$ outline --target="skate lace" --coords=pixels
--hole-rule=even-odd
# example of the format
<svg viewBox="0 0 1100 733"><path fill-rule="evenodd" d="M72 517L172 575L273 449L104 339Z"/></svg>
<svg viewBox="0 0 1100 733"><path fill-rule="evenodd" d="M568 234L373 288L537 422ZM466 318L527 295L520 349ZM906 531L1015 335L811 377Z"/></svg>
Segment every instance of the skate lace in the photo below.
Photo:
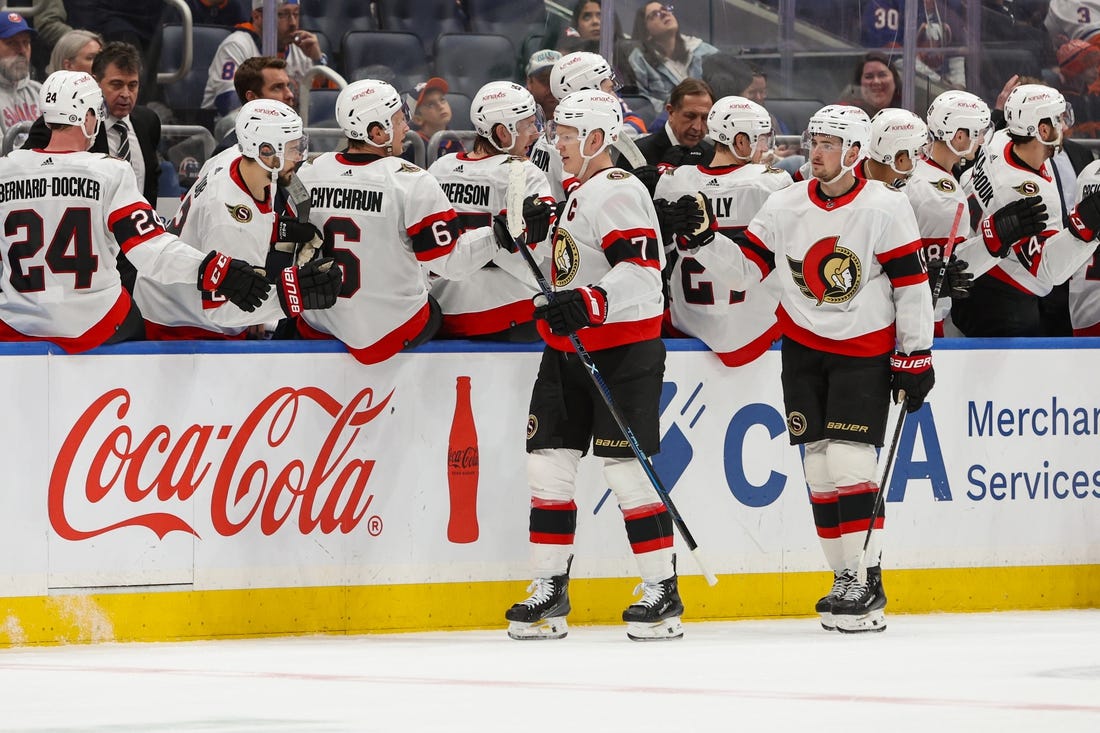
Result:
<svg viewBox="0 0 1100 733"><path fill-rule="evenodd" d="M834 582L830 590L828 595L838 598L842 598L850 587L856 580L854 574L850 571L845 570L834 576Z"/></svg>
<svg viewBox="0 0 1100 733"><path fill-rule="evenodd" d="M532 594L527 600L523 601L523 605L530 607L535 607L548 601L552 596L554 592L554 583L552 579L548 578L535 578L527 588L527 592Z"/></svg>
<svg viewBox="0 0 1100 733"><path fill-rule="evenodd" d="M646 583L644 582L635 587L634 594L642 593L642 598L634 604L652 608L658 606L662 601L664 597L664 587L662 583Z"/></svg>
<svg viewBox="0 0 1100 733"><path fill-rule="evenodd" d="M867 590L868 586L867 582L860 582L855 576L848 579L850 583L844 592L841 600L852 601L857 600L861 598Z"/></svg>

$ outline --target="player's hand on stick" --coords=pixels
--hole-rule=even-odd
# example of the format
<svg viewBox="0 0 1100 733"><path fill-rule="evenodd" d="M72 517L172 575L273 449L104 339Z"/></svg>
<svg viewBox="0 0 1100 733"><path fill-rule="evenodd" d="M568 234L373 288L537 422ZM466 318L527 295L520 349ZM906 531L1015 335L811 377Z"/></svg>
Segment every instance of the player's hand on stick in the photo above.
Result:
<svg viewBox="0 0 1100 733"><path fill-rule="evenodd" d="M961 299L969 297L969 291L973 281L973 274L967 270L968 263L953 256L952 255L945 270L943 260L939 258L931 258L927 264L929 283L933 293L937 293L937 284L942 274L944 278L943 284L939 289L940 296Z"/></svg>
<svg viewBox="0 0 1100 733"><path fill-rule="evenodd" d="M285 268L281 271L277 288L281 306L288 317L296 317L304 310L326 309L332 307L337 301L342 285L342 273L334 258L323 258L304 265Z"/></svg>
<svg viewBox="0 0 1100 733"><path fill-rule="evenodd" d="M535 296L534 319L546 321L552 332L557 335L568 335L582 328L603 325L607 316L607 294L601 287L584 287L555 292L551 301L541 294Z"/></svg>
<svg viewBox="0 0 1100 733"><path fill-rule="evenodd" d="M909 354L897 352L890 358L892 399L896 402L900 401L899 393L904 393L907 411L911 413L919 409L934 385L935 379L931 352L927 350L920 350Z"/></svg>
<svg viewBox="0 0 1100 733"><path fill-rule="evenodd" d="M678 200L677 204L684 206L695 213L698 223L693 229L677 237L677 245L680 250L689 252L709 244L713 241L717 225L709 199L700 192L693 195L685 195Z"/></svg>
<svg viewBox="0 0 1100 733"><path fill-rule="evenodd" d="M1081 200L1070 215L1070 229L1073 234L1084 242L1094 242L1100 232L1100 191L1095 191Z"/></svg>
<svg viewBox="0 0 1100 733"><path fill-rule="evenodd" d="M645 165L633 170L632 174L640 180L653 197L661 172L660 167L653 165Z"/></svg>
<svg viewBox="0 0 1100 733"><path fill-rule="evenodd" d="M229 257L216 251L211 251L204 259L198 269L197 286L199 290L215 293L226 298L243 311L252 312L260 305L267 296L271 287L263 274L246 261Z"/></svg>
<svg viewBox="0 0 1100 733"><path fill-rule="evenodd" d="M657 215L663 241L667 242L679 235L686 235L694 232L702 223L704 216L690 196L686 196L674 202L663 199L654 199L654 205Z"/></svg>
<svg viewBox="0 0 1100 733"><path fill-rule="evenodd" d="M523 200L523 215L526 237L526 241L536 244L545 240L549 233L553 217L555 213L555 206L533 194Z"/></svg>
<svg viewBox="0 0 1100 733"><path fill-rule="evenodd" d="M1022 239L1028 239L1043 232L1046 224L1046 207L1041 198L1037 196L1013 201L982 220L980 228L984 243L991 254L997 257L1006 257L1013 246Z"/></svg>
<svg viewBox="0 0 1100 733"><path fill-rule="evenodd" d="M507 218L505 214L498 214L493 217L492 226L494 237L498 246L508 252L513 253L518 252L518 245L526 243L526 234L521 233L518 239L512 237L508 227Z"/></svg>

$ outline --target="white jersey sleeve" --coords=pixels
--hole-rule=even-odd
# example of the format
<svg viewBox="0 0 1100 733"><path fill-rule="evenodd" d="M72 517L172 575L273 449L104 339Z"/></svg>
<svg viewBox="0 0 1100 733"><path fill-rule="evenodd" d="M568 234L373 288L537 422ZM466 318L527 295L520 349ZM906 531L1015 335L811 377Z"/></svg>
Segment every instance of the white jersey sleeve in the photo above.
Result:
<svg viewBox="0 0 1100 733"><path fill-rule="evenodd" d="M1100 336L1100 249L1094 249L1092 255L1072 276L1069 282L1068 292L1070 316L1074 334L1078 336ZM1082 171L1077 180L1077 204L1083 198L1100 190L1100 161L1093 161Z"/></svg>

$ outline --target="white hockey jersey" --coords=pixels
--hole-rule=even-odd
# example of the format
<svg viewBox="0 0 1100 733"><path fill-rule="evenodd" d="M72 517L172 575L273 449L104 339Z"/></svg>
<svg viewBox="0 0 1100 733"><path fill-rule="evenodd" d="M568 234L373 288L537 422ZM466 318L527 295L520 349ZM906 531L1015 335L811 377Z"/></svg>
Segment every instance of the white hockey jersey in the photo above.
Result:
<svg viewBox="0 0 1100 733"><path fill-rule="evenodd" d="M577 185L577 180L564 172L561 157L554 145L548 142L545 136L540 135L532 146L529 155L531 162L544 172L549 183L552 195L555 201L562 201L566 198L567 192Z"/></svg>
<svg viewBox="0 0 1100 733"><path fill-rule="evenodd" d="M436 279L431 285L431 293L439 303L443 312L442 336L465 337L497 333L517 324L530 322L533 317L533 297L538 291L538 286L521 255L500 250L489 265L460 280ZM473 160L467 153L456 153L437 159L429 169L449 199L457 215L460 232L490 226L495 215L505 213L510 171L514 158L503 153ZM526 179L524 197L536 195L550 203L554 203L545 174L529 160L521 159ZM536 257L536 262L545 256L549 247L543 245Z"/></svg>
<svg viewBox="0 0 1100 733"><path fill-rule="evenodd" d="M255 32L247 29L240 29L230 34L218 47L210 63L201 108L213 110L217 96L227 92L235 92L233 80L237 69L241 63L250 58L262 55ZM286 73L295 84L300 84L306 73L315 63L297 46L291 43L285 53L278 54L286 61Z"/></svg>
<svg viewBox="0 0 1100 733"><path fill-rule="evenodd" d="M204 253L215 250L234 258L262 267L272 243L276 217L269 201L257 202L240 175L241 156L225 167L217 169L199 180L186 195L170 227L171 231ZM233 306L222 296L197 290L193 285L160 283L139 272L134 287L134 297L147 323L147 334L150 339L207 338L241 335L249 326L276 322L284 317L277 294L272 293L254 312L246 312Z"/></svg>
<svg viewBox="0 0 1100 733"><path fill-rule="evenodd" d="M660 337L663 315L662 272L665 262L664 253L659 241L659 225L649 192L637 178L621 169L609 168L595 174L570 192L554 234L551 281L554 290L560 290L599 285L607 294L607 319L602 326L582 328L578 333L586 350L594 351ZM573 346L567 337L552 334L544 321L538 321L539 331L549 346L559 351L572 352Z"/></svg>
<svg viewBox="0 0 1100 733"><path fill-rule="evenodd" d="M381 157L363 154L326 153L299 169L299 178L312 192L311 221L325 233L326 243L343 269L344 281L338 302L331 309L303 311L299 320L299 330L308 337L323 337L324 333L339 338L358 361L368 364L382 362L398 352L421 332L429 317L427 278L420 265L442 276L456 280L471 275L491 259L498 249L491 228L472 230L460 235L457 215L435 178L420 168L396 157Z"/></svg>
<svg viewBox="0 0 1100 733"><path fill-rule="evenodd" d="M1040 196L1046 206L1047 222L1043 233L1013 247L1013 252L993 266L987 274L1024 292L1041 297L1050 293L1054 286L1065 282L1091 255L1091 248L1062 227L1062 199L1051 171L1051 161L1045 161L1038 172L1030 168L1013 154L1013 144L1005 131L997 131L986 146L979 150L973 166L964 173L961 182L965 192L976 201L986 216L1013 201L1032 196Z"/></svg>
<svg viewBox="0 0 1100 733"><path fill-rule="evenodd" d="M930 348L933 336L931 296L920 248L921 242L915 218L903 195L879 182L860 179L846 195L831 199L822 196L816 178L772 193L739 241L744 257L729 266L733 286L745 288L775 270L780 288L779 321L784 337L821 351L853 356L875 356L898 350L908 353Z"/></svg>
<svg viewBox="0 0 1100 733"><path fill-rule="evenodd" d="M1072 39L1089 37L1100 29L1100 0L1050 0L1044 25L1056 45L1061 43L1061 37Z"/></svg>
<svg viewBox="0 0 1100 733"><path fill-rule="evenodd" d="M1075 336L1100 336L1100 250L1094 249L1092 256L1073 274L1069 282L1068 295L1071 322ZM1077 180L1077 203L1086 196L1100 190L1100 161L1093 161L1082 171Z"/></svg>
<svg viewBox="0 0 1100 733"><path fill-rule="evenodd" d="M204 255L165 231L151 206L138 191L131 166L123 161L90 152L53 153L17 149L0 159L0 254L5 276L0 279L0 322L26 337L53 341L70 353L97 347L113 335L130 310L131 299L121 285L115 262L120 248L141 274L167 284L187 284L197 295L198 269Z"/></svg>
<svg viewBox="0 0 1100 733"><path fill-rule="evenodd" d="M672 269L669 285L669 314L672 325L685 334L699 338L728 366L737 366L751 362L766 350L780 335L776 314L779 298L775 277L766 277L762 285L743 291L730 287L725 278L725 267L730 258L737 259L740 254L724 251L737 248L729 236L744 230L771 194L792 184L789 173L758 164L717 167L684 166L666 171L658 180L654 197L671 201L700 192L709 198L720 232L728 235L698 250L694 255L680 253Z"/></svg>

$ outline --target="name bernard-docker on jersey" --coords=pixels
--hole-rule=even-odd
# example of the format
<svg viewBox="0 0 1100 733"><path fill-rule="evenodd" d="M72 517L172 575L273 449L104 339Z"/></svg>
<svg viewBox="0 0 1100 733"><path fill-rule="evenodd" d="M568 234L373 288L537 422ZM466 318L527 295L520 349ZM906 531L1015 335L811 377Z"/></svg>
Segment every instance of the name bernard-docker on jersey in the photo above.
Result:
<svg viewBox="0 0 1100 733"><path fill-rule="evenodd" d="M0 203L15 200L52 197L65 197L101 200L101 185L97 180L76 176L55 176L47 178L20 179L4 182L0 187Z"/></svg>

